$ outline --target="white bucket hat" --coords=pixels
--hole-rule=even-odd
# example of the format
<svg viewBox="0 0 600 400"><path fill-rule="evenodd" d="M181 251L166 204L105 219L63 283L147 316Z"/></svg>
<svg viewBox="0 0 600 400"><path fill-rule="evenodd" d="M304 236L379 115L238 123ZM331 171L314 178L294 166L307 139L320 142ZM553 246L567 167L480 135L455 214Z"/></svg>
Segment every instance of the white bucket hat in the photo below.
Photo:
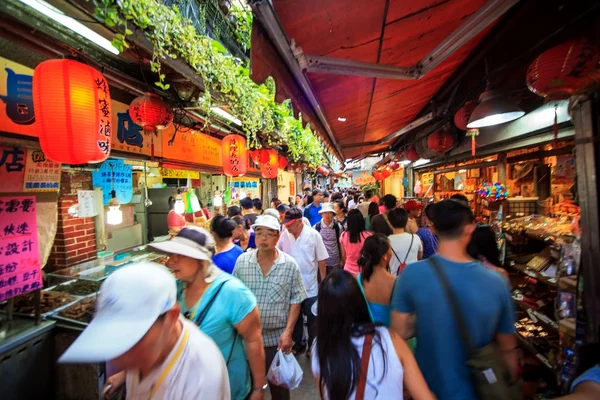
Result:
<svg viewBox="0 0 600 400"><path fill-rule="evenodd" d="M163 252L174 254L178 254L200 260L206 260L210 261L212 259L215 242L211 234L206 230L202 228L193 226L189 226L184 228L174 237L170 240L157 243L150 243L149 246Z"/></svg>
<svg viewBox="0 0 600 400"><path fill-rule="evenodd" d="M328 212L330 212L335 214L335 210L333 208L333 204L331 203L324 203L323 202L321 210L320 209L318 213L321 214Z"/></svg>

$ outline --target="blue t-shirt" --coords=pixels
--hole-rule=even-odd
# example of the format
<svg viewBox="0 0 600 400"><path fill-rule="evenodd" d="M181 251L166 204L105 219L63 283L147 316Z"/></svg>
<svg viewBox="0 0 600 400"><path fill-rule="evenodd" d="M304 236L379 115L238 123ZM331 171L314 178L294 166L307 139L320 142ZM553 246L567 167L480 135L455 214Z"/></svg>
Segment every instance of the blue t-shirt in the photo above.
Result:
<svg viewBox="0 0 600 400"><path fill-rule="evenodd" d="M213 263L222 270L230 274L232 273L235 267L236 262L239 256L245 252L238 246L234 244L234 247L227 251L214 255L212 259Z"/></svg>
<svg viewBox="0 0 600 400"><path fill-rule="evenodd" d="M571 391L574 391L577 385L584 382L592 381L600 385L600 363L584 372L584 373L575 379L571 387Z"/></svg>
<svg viewBox="0 0 600 400"><path fill-rule="evenodd" d="M429 259L408 265L397 280L392 299L392 307L394 311L416 314L416 337L417 341L416 358L419 366L430 388L439 399L450 400L477 400L472 383L469 368L465 365L469 357L459 331L454 314L443 288ZM476 347L482 347L491 343L497 333L509 334L514 333L515 312L509 289L506 283L499 274L486 268L478 262L458 263L447 260L438 255L433 255L439 262L449 281L465 319L472 339Z"/></svg>
<svg viewBox="0 0 600 400"><path fill-rule="evenodd" d="M313 226L322 220L322 218L319 212L322 208L322 204L317 207L312 202L304 211L304 217L306 217L310 222L310 226Z"/></svg>
<svg viewBox="0 0 600 400"><path fill-rule="evenodd" d="M245 248L244 252L252 251L250 250L256 249L255 234L254 232L250 232L248 240L248 244L246 250ZM234 245L235 244L239 246L239 240L234 241Z"/></svg>
<svg viewBox="0 0 600 400"><path fill-rule="evenodd" d="M427 227L422 227L424 228L419 228L416 234L419 236L422 241L423 245L423 259L427 259L433 255L437 252L438 245L438 241L436 237L431 230Z"/></svg>
<svg viewBox="0 0 600 400"><path fill-rule="evenodd" d="M223 355L225 362L231 357L227 366L231 391L231 400L242 400L246 398L252 389L251 375L245 352L243 340L235 330L233 326L240 323L257 305L256 297L240 280L228 274L221 273L207 289L200 299L199 304L194 305L191 310L190 320L197 324L197 320L208 303L214 296L218 287L224 284L205 316L200 326L201 331L207 335L216 343ZM184 300L183 285L179 282L179 302L183 313L188 312Z"/></svg>

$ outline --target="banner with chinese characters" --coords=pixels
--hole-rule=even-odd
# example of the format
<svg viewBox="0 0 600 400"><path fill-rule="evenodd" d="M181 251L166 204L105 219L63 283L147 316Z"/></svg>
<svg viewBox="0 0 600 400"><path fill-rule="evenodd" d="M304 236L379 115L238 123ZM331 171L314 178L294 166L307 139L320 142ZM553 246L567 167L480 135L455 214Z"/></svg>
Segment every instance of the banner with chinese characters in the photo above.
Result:
<svg viewBox="0 0 600 400"><path fill-rule="evenodd" d="M363 185L375 184L376 183L375 179L372 175L372 171L368 170L361 170L353 172L353 176L352 180L354 185L362 186Z"/></svg>
<svg viewBox="0 0 600 400"><path fill-rule="evenodd" d="M25 173L25 164L26 154L25 150L15 147L6 147L0 146L0 192L6 193L13 192L21 192L23 189L23 184Z"/></svg>
<svg viewBox="0 0 600 400"><path fill-rule="evenodd" d="M152 156L152 146L154 146L154 157L162 157L162 142L161 138L163 133L170 137L174 130L173 125L165 130L156 132L146 131L140 126L134 123L129 114L129 105L112 100L113 122L113 134L111 140L113 150Z"/></svg>
<svg viewBox="0 0 600 400"><path fill-rule="evenodd" d="M59 191L61 176L61 164L48 160L41 150L36 150L28 149L25 169L25 173L23 185L23 191L28 192Z"/></svg>
<svg viewBox="0 0 600 400"><path fill-rule="evenodd" d="M198 171L184 170L169 168L161 168L160 171L162 178L170 178L187 179L188 177L191 179L200 179L200 174Z"/></svg>
<svg viewBox="0 0 600 400"><path fill-rule="evenodd" d="M106 207L111 197L111 192L114 188L117 198L121 205L130 203L133 197L132 176L132 166L125 164L123 160L110 159L102 163L98 169L92 172L92 182L94 187L101 187L103 194L103 203Z"/></svg>
<svg viewBox="0 0 600 400"><path fill-rule="evenodd" d="M221 147L221 140L209 136L196 131L178 131L173 142L170 146L169 143L173 135L168 133L169 129L163 131L162 138L163 142L162 149L162 154L164 158L198 164L220 167L222 166Z"/></svg>
<svg viewBox="0 0 600 400"><path fill-rule="evenodd" d="M0 58L0 131L30 136L36 136L33 123L35 122L34 113L32 91L32 83L33 69L21 65L1 57Z"/></svg>
<svg viewBox="0 0 600 400"><path fill-rule="evenodd" d="M21 294L42 288L42 283L39 248L36 224L36 202L35 197L0 197L0 302Z"/></svg>

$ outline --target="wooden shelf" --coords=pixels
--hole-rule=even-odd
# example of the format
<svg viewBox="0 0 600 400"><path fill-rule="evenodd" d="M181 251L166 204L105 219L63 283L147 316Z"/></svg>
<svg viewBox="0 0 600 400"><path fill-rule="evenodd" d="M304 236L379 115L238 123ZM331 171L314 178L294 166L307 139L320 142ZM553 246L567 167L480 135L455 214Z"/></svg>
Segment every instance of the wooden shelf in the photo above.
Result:
<svg viewBox="0 0 600 400"><path fill-rule="evenodd" d="M542 355L528 339L524 337L517 333L517 339L521 347L525 349L537 358L541 363L545 367L554 374L556 374L556 370L552 364L546 356Z"/></svg>
<svg viewBox="0 0 600 400"><path fill-rule="evenodd" d="M532 269L527 267L526 265L516 263L511 267L515 270L535 279L539 282L544 284L554 289L558 286L555 278L548 278L536 271Z"/></svg>
<svg viewBox="0 0 600 400"><path fill-rule="evenodd" d="M533 308L526 303L522 301L517 300L513 298L516 305L521 309L527 313L528 317L532 320L534 324L538 324L543 326L549 331L559 333L559 327L557 323L549 317ZM534 318L538 320L534 322Z"/></svg>

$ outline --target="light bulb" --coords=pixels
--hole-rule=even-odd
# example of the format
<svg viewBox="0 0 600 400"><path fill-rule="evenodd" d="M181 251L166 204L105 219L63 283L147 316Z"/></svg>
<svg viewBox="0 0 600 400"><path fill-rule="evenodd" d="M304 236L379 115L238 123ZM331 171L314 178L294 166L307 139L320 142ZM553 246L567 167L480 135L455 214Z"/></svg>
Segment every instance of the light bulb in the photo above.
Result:
<svg viewBox="0 0 600 400"><path fill-rule="evenodd" d="M178 194L176 197L174 207L174 211L178 214L184 214L185 212L185 207L184 202L182 196Z"/></svg>
<svg viewBox="0 0 600 400"><path fill-rule="evenodd" d="M109 210L107 213L107 218L106 223L110 225L118 225L122 223L123 219L122 211L120 209L120 202L114 197L110 199L108 204Z"/></svg>

